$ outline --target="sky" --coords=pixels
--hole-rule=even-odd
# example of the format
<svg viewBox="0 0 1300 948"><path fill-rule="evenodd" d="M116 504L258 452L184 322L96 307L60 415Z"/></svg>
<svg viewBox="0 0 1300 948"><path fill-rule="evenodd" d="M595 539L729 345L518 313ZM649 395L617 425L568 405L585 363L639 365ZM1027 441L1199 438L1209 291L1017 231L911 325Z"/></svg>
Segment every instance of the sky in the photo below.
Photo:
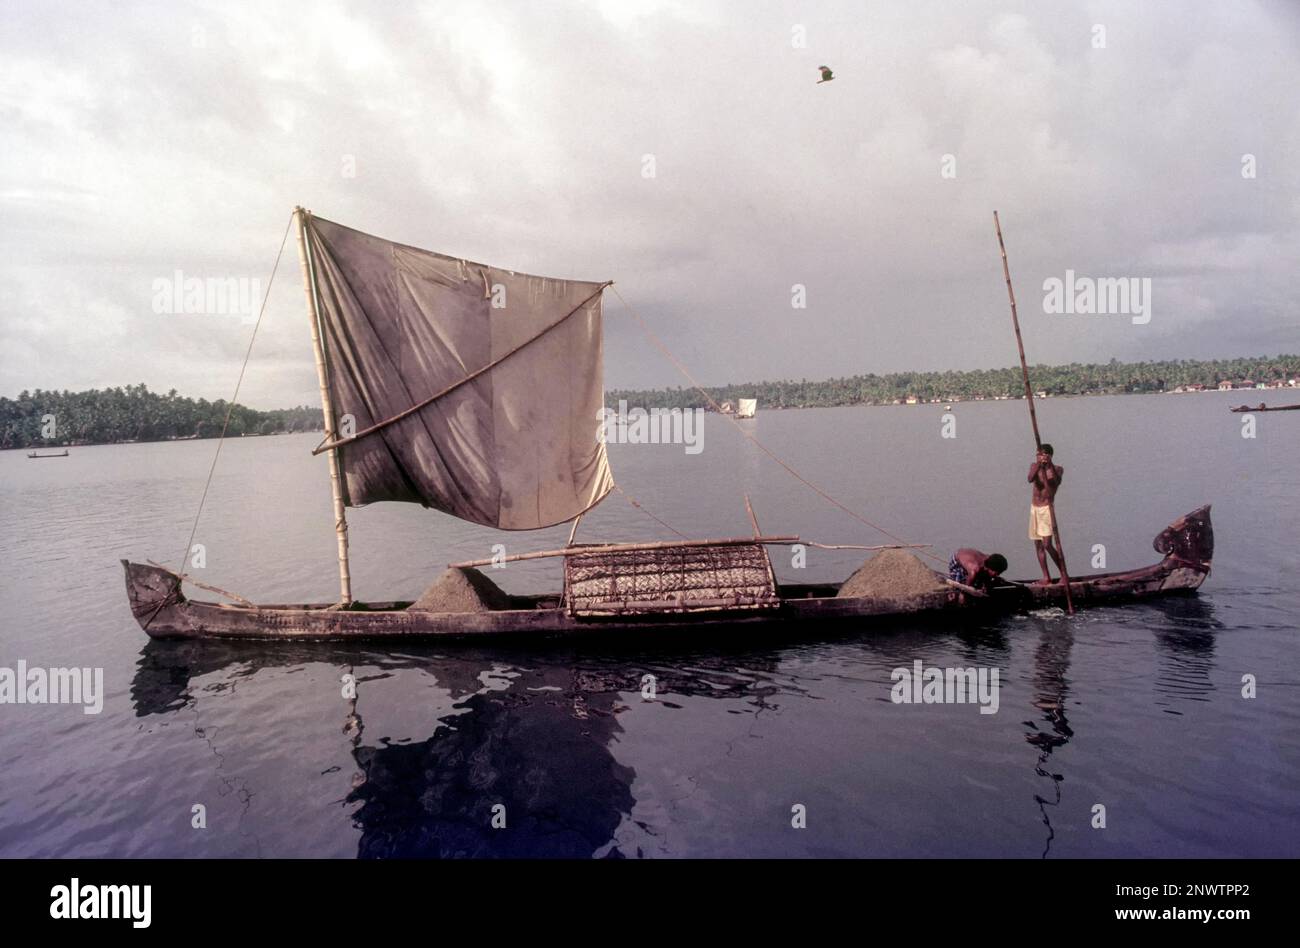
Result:
<svg viewBox="0 0 1300 948"><path fill-rule="evenodd" d="M615 281L621 295L703 384L1014 365L1015 349L991 212L1000 212L1030 362L1234 357L1300 351L1300 315L1295 292L1300 232L1300 2L807 2L632 0L553 2L273 2L59 3L6 0L0 42L0 394L136 384L212 399L230 397L248 346L254 312L176 313L158 298L177 274L265 291L293 206L413 246L550 276ZM315 403L318 395L297 253L289 235L239 398L258 409ZM607 388L687 385L613 296L605 297ZM1047 312L1045 281L1078 277L1150 281L1149 318ZM823 63L836 78L817 84Z"/></svg>

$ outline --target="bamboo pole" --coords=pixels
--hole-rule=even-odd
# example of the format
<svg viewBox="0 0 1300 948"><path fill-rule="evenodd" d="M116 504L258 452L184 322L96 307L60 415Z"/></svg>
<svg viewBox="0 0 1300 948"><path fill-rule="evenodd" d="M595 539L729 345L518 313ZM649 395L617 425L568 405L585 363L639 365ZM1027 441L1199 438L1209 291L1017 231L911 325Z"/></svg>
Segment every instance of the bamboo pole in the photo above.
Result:
<svg viewBox="0 0 1300 948"><path fill-rule="evenodd" d="M219 594L239 603L245 607L256 608L255 604L242 596L213 585L207 584L194 578L188 574L180 573L151 560L147 560L148 564L162 570L176 578L178 582L183 581L201 589Z"/></svg>
<svg viewBox="0 0 1300 948"><path fill-rule="evenodd" d="M932 544L898 544L876 545L869 546L865 545L845 544L834 545L830 544L824 544L812 541L799 539L798 543L820 549L834 550L878 551L888 549L930 549Z"/></svg>
<svg viewBox="0 0 1300 948"><path fill-rule="evenodd" d="M1018 320L1017 308L1009 270L1008 259L996 209L993 213L1009 299L1014 331L1021 365L1025 391L1036 449L1041 449L1041 441L1027 366L1027 362ZM1053 535L1060 558L1060 566L1061 581L1064 586L1067 612L1072 615L1074 611L1069 576L1054 507L1054 500L1049 500L1048 506Z"/></svg>
<svg viewBox="0 0 1300 948"><path fill-rule="evenodd" d="M945 578L945 583L949 586L954 587L968 594L979 597L987 597L987 593L974 587L956 581L949 578Z"/></svg>
<svg viewBox="0 0 1300 948"><path fill-rule="evenodd" d="M450 568L466 568L487 565L497 562L505 562L590 553L644 551L669 548L748 545L756 542L767 544L781 544L799 542L797 537L750 537L692 541L654 541L639 543L605 544L585 544L559 549L516 554L496 559L489 558L450 564Z"/></svg>
<svg viewBox="0 0 1300 948"><path fill-rule="evenodd" d="M731 538L693 541L655 541L640 543L602 544L585 544L558 549L529 552L498 558L488 558L449 564L449 568L470 568L498 563L576 555L595 552L624 552L689 547L729 546L755 544L766 545L786 545L799 543L818 548L832 550L850 549L854 550L875 551L886 549L917 549L929 547L929 544L882 545L874 546L844 545L827 545L801 539L797 536L756 536L745 538Z"/></svg>
<svg viewBox="0 0 1300 948"><path fill-rule="evenodd" d="M754 537L757 538L761 536L761 531L749 498L748 494L744 494L744 499L746 508L752 527Z"/></svg>
<svg viewBox="0 0 1300 948"><path fill-rule="evenodd" d="M305 231L305 217L308 212L297 206L294 210L298 251L307 305L320 392L326 437L330 442L337 438L335 419L327 378L315 289L314 270ZM340 605L346 606L352 603L346 517L342 491L340 464L337 449L329 448L328 455L333 510L337 542L340 590Z"/></svg>

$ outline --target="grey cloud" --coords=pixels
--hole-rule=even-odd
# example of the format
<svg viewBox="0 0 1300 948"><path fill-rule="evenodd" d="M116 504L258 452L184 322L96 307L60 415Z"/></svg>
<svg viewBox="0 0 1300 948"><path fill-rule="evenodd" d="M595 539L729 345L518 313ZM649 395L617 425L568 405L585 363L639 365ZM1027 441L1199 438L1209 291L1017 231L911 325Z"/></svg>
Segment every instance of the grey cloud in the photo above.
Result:
<svg viewBox="0 0 1300 948"><path fill-rule="evenodd" d="M266 279L292 205L407 243L561 277L609 278L704 382L1007 365L1013 357L990 211L1001 211L1032 360L1053 362L1252 354L1298 347L1292 273L1300 244L1299 22L1288 4L820 4L793 14L783 3L501 3L361 4L311 3L85 5L74 16L42 2L10 3L0 34L0 114L7 146L0 156L0 390L136 383L212 398L228 396L249 336L238 319L160 316L150 311L150 281L173 273ZM316 399L295 256L290 241L244 389L246 402L268 408ZM1152 277L1157 297L1151 325L1042 314L1042 280L1065 272ZM609 300L607 382L612 387L683 383ZM793 283L808 286L808 310L790 309ZM1242 154L1257 156L1259 178L1240 177ZM837 81L816 87L815 65L833 65ZM942 155L956 156L957 179L939 177ZM795 23L807 29L808 49L790 46ZM657 177L641 177L642 155L655 155ZM1106 27L1106 49L1091 47L1093 24Z"/></svg>

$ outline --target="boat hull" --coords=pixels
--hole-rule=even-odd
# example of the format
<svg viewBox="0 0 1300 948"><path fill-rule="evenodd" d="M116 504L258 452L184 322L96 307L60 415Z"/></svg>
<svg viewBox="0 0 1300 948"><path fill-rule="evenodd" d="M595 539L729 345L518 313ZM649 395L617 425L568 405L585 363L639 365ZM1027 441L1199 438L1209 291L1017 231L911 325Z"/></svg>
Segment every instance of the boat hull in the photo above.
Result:
<svg viewBox="0 0 1300 948"><path fill-rule="evenodd" d="M511 597L511 608L476 613L440 613L412 611L406 603L375 603L345 610L328 605L233 605L188 599L178 587L174 574L157 567L123 561L129 602L134 616L146 634L156 638L198 639L209 638L264 640L478 639L500 636L531 638L674 629L751 629L855 622L857 626L896 619L961 619L1003 615L1066 604L1063 585L1003 585L984 598L962 597L955 591L941 591L906 600L837 597L838 584L782 585L776 606L759 610L652 613L638 616L596 617L572 615L555 596ZM1195 592L1209 574L1214 541L1207 506L1179 519L1155 539L1156 550L1166 554L1160 562L1138 570L1099 574L1071 581L1070 588L1075 607L1113 604Z"/></svg>

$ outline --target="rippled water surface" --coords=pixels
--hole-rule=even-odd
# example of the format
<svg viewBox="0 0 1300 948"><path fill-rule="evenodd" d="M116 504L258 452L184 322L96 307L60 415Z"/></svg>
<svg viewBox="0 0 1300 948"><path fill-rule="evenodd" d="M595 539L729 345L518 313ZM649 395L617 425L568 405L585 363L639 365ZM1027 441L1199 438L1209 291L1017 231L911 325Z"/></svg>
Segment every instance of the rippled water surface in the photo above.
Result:
<svg viewBox="0 0 1300 948"><path fill-rule="evenodd" d="M1066 473L1058 510L1072 572L1086 575L1099 543L1112 570L1153 563L1152 537L1176 516L1211 501L1217 541L1214 572L1199 596L1083 612L1072 620L1052 611L967 627L873 626L823 636L793 627L781 636L552 642L533 648L151 643L128 611L118 558L178 563L216 442L74 448L66 460L28 461L22 452L0 453L1 665L103 667L107 699L99 716L72 706L0 705L0 856L207 856L573 855L578 856L1300 856L1300 664L1297 660L1300 413L1256 415L1257 438L1241 438L1240 394L1047 400L1038 410ZM1037 573L1026 533L1030 448L1023 402L957 404L957 439L940 438L940 406L761 412L750 429L850 507L943 555L961 544L1006 552L1014 577ZM328 481L310 434L228 442L196 538L206 548L205 580L259 601L328 601L336 592ZM765 531L842 544L883 540L807 491L713 415L698 456L674 446L612 446L615 475L630 496L690 536L747 534L746 492ZM448 561L563 545L567 529L500 535L413 507L383 505L351 512L355 593L361 598L414 598ZM924 665L999 669L999 711L982 715L974 705L900 705L889 701L892 669ZM581 523L584 540L672 537L617 493ZM785 581L842 580L863 554L810 550L806 569L777 548L773 566ZM491 573L512 592L558 589L558 565L542 560ZM356 706L341 697L341 675L358 678ZM1295 402L1295 393L1252 393L1250 401ZM207 828L191 826L194 805L206 806ZM1242 697L1244 675L1256 676L1257 698ZM806 807L806 829L791 827L794 806ZM642 700L645 675L655 679L657 700ZM1092 827L1094 805L1106 806L1106 828ZM506 829L492 828L495 807L504 806Z"/></svg>

